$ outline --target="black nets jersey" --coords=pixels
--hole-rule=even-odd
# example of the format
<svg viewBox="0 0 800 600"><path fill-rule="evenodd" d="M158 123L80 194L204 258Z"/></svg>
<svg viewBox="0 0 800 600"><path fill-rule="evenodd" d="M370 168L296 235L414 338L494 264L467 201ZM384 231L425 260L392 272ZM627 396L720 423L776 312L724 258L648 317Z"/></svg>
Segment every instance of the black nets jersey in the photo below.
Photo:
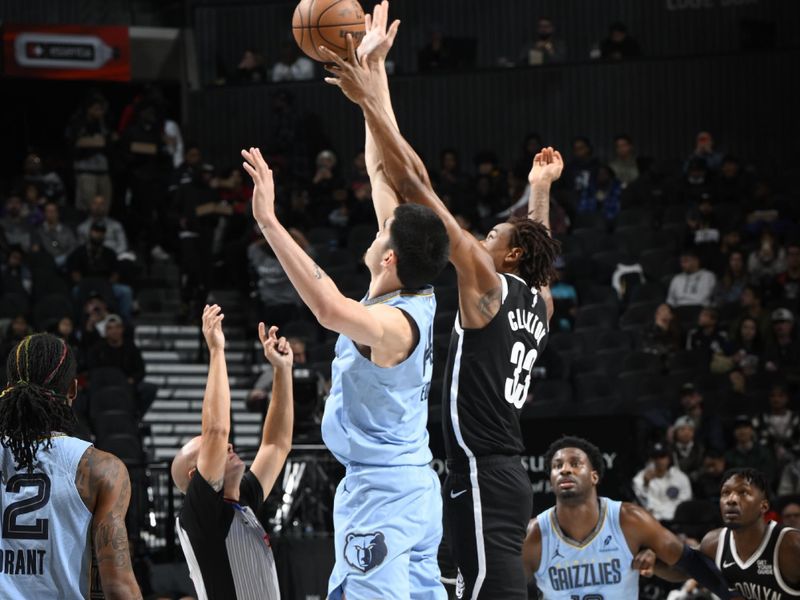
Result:
<svg viewBox="0 0 800 600"><path fill-rule="evenodd" d="M502 284L502 303L499 311L483 329L463 329L460 324L460 314L456 316L444 377L443 412L444 439L448 459L459 461L490 455L514 455L523 453L524 448L519 421L519 416L529 391L534 363L544 350L548 336L547 308L543 297L515 274L499 274Z"/></svg>
<svg viewBox="0 0 800 600"><path fill-rule="evenodd" d="M800 598L800 589L790 587L781 576L778 557L781 542L786 533L793 530L773 521L769 523L767 531L761 544L745 562L739 557L731 530L727 528L722 529L717 547L716 564L727 581L732 591L744 598L756 598L768 600L782 600L792 598Z"/></svg>

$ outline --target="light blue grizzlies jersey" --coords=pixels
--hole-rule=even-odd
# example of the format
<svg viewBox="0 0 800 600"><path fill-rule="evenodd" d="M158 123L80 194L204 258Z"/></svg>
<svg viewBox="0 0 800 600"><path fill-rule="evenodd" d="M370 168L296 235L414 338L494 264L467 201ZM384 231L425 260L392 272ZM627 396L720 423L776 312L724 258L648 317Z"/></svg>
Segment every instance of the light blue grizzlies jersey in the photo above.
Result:
<svg viewBox="0 0 800 600"><path fill-rule="evenodd" d="M361 302L367 305L382 303L401 309L415 322L419 333L419 342L407 359L392 368L379 367L361 354L352 340L340 334L335 349L336 356L332 364L332 388L325 405L322 427L322 434L325 444L341 463L380 466L420 466L429 464L432 459L427 432L428 400L432 370L432 332L436 303L432 286L413 291L402 290Z"/></svg>
<svg viewBox="0 0 800 600"><path fill-rule="evenodd" d="M0 508L3 514L0 544L0 598L7 600L62 598L76 599L89 597L89 569L91 561L89 538L92 515L81 498L75 484L76 473L81 458L90 444L76 438L64 436L53 436L50 450L38 449L37 463L32 473L16 470L12 453L8 448L0 448L2 455L2 477L0 488Z"/></svg>
<svg viewBox="0 0 800 600"><path fill-rule="evenodd" d="M535 574L537 586L543 594L544 600L601 600L634 599L638 598L639 573L631 568L633 556L621 529L619 519L621 502L600 498L600 518L597 527L582 544L570 539L561 531L556 519L555 509L551 508L537 517L542 539L540 566Z"/></svg>

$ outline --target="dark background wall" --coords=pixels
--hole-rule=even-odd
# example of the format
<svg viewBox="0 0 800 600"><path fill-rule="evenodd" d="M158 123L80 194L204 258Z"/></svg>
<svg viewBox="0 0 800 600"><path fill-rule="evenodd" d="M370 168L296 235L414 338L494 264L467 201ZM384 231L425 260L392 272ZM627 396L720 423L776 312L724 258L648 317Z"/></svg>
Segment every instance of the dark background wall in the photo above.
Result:
<svg viewBox="0 0 800 600"><path fill-rule="evenodd" d="M734 52L747 45L759 31L765 38L760 43L780 47L797 44L800 19L800 2L781 0L536 0L397 0L391 5L392 17L402 19L401 43L393 55L399 69L406 72L416 71L416 52L425 45L435 28L448 36L477 38L477 65L483 67L496 66L500 57L512 60L518 59L525 43L534 36L537 17L547 15L554 21L558 36L566 41L569 60L587 61L591 47L605 37L609 23L618 20L624 22L632 36L639 40L647 57ZM276 57L281 43L291 38L290 23L296 1L262 2L192 0L189 10L197 35L201 81L210 82L225 69L237 64L244 47L251 47L264 53L269 64ZM361 0L366 8L373 2Z"/></svg>
<svg viewBox="0 0 800 600"><path fill-rule="evenodd" d="M717 133L720 146L746 156L760 155L759 161L767 167L774 158L790 156L798 137L797 80L789 74L796 72L800 50L731 56L654 60L614 64L584 64L571 66L396 77L391 82L396 112L405 135L423 156L433 160L444 146L455 146L470 155L483 148L495 149L506 163L515 156L527 131L539 131L548 142L564 149L574 135L588 134L603 155L613 135L624 130L641 142L641 152L659 158L686 156L692 146L695 132L705 128ZM238 161L238 149L245 144L267 144L271 124L270 95L277 89L273 86L212 88L192 93L189 99L190 135L200 141L210 159L221 165ZM359 109L348 102L338 90L318 81L285 85L295 95L297 105L320 116L334 147L346 157L352 155L363 143L363 122Z"/></svg>

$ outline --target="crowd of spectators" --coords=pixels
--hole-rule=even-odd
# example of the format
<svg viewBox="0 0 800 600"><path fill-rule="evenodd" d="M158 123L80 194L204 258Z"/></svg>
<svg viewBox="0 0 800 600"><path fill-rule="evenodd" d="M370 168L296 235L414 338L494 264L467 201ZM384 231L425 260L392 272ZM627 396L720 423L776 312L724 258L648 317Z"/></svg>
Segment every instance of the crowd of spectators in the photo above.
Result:
<svg viewBox="0 0 800 600"><path fill-rule="evenodd" d="M565 153L566 166L551 196L551 228L562 244L549 346L533 373L538 380L524 414L617 414L630 421L639 455L651 458L632 482L632 495L664 520L672 520L682 500L716 498L719 476L727 466L751 466L766 471L780 496L800 495L800 415L796 412L800 369L800 344L795 323L800 307L800 249L794 191L778 173L761 173L741 158L719 151L710 132L700 132L686 157L643 157L628 134L607 141L609 153L598 151L587 137L577 136ZM201 147L182 138L157 90L146 90L121 110L116 124L103 96L92 93L67 126L66 147L73 160L70 172L56 173L33 151L20 166L20 176L6 190L0 222L3 355L30 331L46 329L64 337L76 349L83 372L110 367L120 370L134 391L140 415L152 401L156 390L144 383L142 355L132 342L142 273L161 261L174 260L179 266L183 305L176 319L192 320L213 287L237 287L251 300L250 321L264 320L286 328L311 372L309 389L324 390L333 348L333 336L317 327L250 218L251 184L238 168L215 168L204 161ZM369 278L360 258L377 231L363 152L343 159L294 107L288 92L273 94L274 131L265 152L276 176L277 210L294 237L352 299L362 297ZM438 193L465 229L479 235L512 215L526 214L527 173L543 137L531 132L508 169L490 149L477 153L467 165L457 149L447 148L429 169ZM436 282L438 303L432 405L441 395L441 380L457 299L454 270L448 268ZM254 410L263 411L263 381L249 397Z"/></svg>

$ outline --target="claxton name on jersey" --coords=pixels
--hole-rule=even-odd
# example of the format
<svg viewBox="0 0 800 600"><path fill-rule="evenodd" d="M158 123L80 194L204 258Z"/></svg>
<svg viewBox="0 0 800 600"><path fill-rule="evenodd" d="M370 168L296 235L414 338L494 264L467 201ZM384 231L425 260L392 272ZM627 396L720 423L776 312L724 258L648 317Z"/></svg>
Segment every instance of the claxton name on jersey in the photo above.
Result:
<svg viewBox="0 0 800 600"><path fill-rule="evenodd" d="M547 332L547 327L535 313L522 309L515 309L507 313L509 323L511 330L516 332L521 329L526 330L534 336L537 345L539 345L542 339Z"/></svg>

